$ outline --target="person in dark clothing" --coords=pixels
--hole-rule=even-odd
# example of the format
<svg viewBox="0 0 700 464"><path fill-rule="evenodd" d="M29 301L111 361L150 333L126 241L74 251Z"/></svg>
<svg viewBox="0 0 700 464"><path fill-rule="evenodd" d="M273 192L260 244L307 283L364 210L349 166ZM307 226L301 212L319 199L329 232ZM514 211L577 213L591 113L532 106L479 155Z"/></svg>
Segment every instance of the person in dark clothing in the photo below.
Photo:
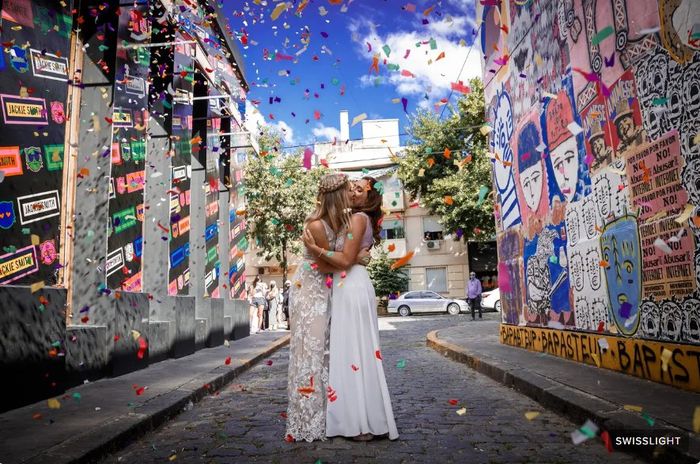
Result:
<svg viewBox="0 0 700 464"><path fill-rule="evenodd" d="M291 286L291 280L287 280L284 285L282 294L283 298L282 303L282 311L284 315L284 318L287 323L287 330L289 330L289 294Z"/></svg>
<svg viewBox="0 0 700 464"><path fill-rule="evenodd" d="M467 283L467 298L469 302L471 309L471 314L473 321L475 318L475 312L477 308L478 310L480 320L482 317L481 299L482 289L481 282L476 278L476 274L474 272L470 272L470 277Z"/></svg>

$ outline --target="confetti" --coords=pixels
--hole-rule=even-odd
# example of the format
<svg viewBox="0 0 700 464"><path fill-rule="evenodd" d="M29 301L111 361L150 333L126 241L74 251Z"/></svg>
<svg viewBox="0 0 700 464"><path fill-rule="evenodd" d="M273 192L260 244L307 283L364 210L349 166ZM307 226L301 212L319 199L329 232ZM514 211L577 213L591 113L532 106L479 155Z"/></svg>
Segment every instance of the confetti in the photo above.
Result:
<svg viewBox="0 0 700 464"><path fill-rule="evenodd" d="M466 407L464 407L462 408L457 410L456 413L461 416L465 414L466 414L467 410Z"/></svg>
<svg viewBox="0 0 700 464"><path fill-rule="evenodd" d="M353 371L358 371L359 369L359 367L354 364L352 364L351 367Z"/></svg>
<svg viewBox="0 0 700 464"><path fill-rule="evenodd" d="M604 40L610 36L614 34L614 30L613 26L607 26L594 35L591 41L592 45L596 46L598 45Z"/></svg>
<svg viewBox="0 0 700 464"><path fill-rule="evenodd" d="M571 433L571 438L574 445L578 445L596 436L598 428L591 420L587 420L579 429L575 430Z"/></svg>
<svg viewBox="0 0 700 464"><path fill-rule="evenodd" d="M663 373L668 371L668 363L670 360L672 356L673 352L667 349L668 348L663 348L661 356L662 366Z"/></svg>
<svg viewBox="0 0 700 464"><path fill-rule="evenodd" d="M415 253L414 251L409 251L407 254L400 258L391 265L391 269L394 270L399 268L405 265L411 260Z"/></svg>
<svg viewBox="0 0 700 464"><path fill-rule="evenodd" d="M380 360L382 360L382 358L380 350L376 350L375 353L375 357Z"/></svg>
<svg viewBox="0 0 700 464"><path fill-rule="evenodd" d="M230 365L231 363L231 357L229 356L227 357L226 358L224 362L225 365Z"/></svg>
<svg viewBox="0 0 700 464"><path fill-rule="evenodd" d="M397 368L402 369L406 367L406 361L402 359L398 361L396 365Z"/></svg>
<svg viewBox="0 0 700 464"><path fill-rule="evenodd" d="M531 421L538 417L541 413L536 411L528 411L524 413L527 420Z"/></svg>
<svg viewBox="0 0 700 464"><path fill-rule="evenodd" d="M280 15L285 11L287 10L287 3L285 2L281 2L275 7L270 16L273 21L277 20Z"/></svg>
<svg viewBox="0 0 700 464"><path fill-rule="evenodd" d="M700 406L696 406L694 410L693 417L693 431L696 433L700 433Z"/></svg>
<svg viewBox="0 0 700 464"><path fill-rule="evenodd" d="M54 398L51 398L47 400L47 404L50 409L59 409L61 408L61 404L58 399Z"/></svg>
<svg viewBox="0 0 700 464"><path fill-rule="evenodd" d="M352 121L351 126L351 127L366 119L367 118L367 114L366 113L362 113L362 114L355 116Z"/></svg>

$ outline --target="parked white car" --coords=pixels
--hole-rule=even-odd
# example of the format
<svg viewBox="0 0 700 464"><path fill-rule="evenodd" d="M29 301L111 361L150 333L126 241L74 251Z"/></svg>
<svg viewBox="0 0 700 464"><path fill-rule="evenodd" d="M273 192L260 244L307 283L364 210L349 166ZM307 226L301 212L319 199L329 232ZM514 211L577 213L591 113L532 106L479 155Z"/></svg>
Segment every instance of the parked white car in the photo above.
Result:
<svg viewBox="0 0 700 464"><path fill-rule="evenodd" d="M455 299L446 298L432 291L410 291L405 293L398 298L393 300L389 300L388 309L388 313L397 313L402 316L408 316L415 313L440 312L446 312L452 315L457 315L461 312L468 312L469 308L467 301Z"/></svg>
<svg viewBox="0 0 700 464"><path fill-rule="evenodd" d="M495 289L487 292L482 293L482 299L481 301L482 309L491 309L501 312L500 292L498 288Z"/></svg>

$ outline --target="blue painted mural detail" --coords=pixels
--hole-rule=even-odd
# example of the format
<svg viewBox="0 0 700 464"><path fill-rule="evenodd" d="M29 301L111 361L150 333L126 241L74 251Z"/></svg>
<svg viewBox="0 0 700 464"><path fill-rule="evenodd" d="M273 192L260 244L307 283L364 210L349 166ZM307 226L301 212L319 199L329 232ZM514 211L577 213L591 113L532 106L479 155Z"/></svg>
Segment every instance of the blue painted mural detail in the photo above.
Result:
<svg viewBox="0 0 700 464"><path fill-rule="evenodd" d="M514 129L511 102L509 96L504 87L496 96L497 101L494 112L493 145L494 151L497 157L494 164L494 175L500 207L500 214L504 230L521 223L521 217L518 202L513 167L514 157L510 142Z"/></svg>
<svg viewBox="0 0 700 464"><path fill-rule="evenodd" d="M613 318L619 332L625 335L634 335L637 331L640 322L639 311L642 295L642 285L640 239L636 218L628 215L617 219L606 225L600 239L603 263L599 263L605 268L605 277L607 285L609 302Z"/></svg>

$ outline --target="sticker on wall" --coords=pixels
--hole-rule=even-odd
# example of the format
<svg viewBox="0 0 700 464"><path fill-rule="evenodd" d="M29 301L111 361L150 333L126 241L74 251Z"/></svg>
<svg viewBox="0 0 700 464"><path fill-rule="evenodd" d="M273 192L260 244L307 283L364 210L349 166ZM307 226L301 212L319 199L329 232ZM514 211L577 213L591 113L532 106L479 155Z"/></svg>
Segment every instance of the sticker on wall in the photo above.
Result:
<svg viewBox="0 0 700 464"><path fill-rule="evenodd" d="M45 192L18 197L17 201L20 217L20 224L24 225L60 215L60 202L58 190L54 190Z"/></svg>
<svg viewBox="0 0 700 464"><path fill-rule="evenodd" d="M8 284L20 278L38 271L38 265L35 246L31 245L7 254L0 256L0 284Z"/></svg>
<svg viewBox="0 0 700 464"><path fill-rule="evenodd" d="M56 261L58 253L57 252L55 241L52 239L40 243L39 247L40 253L40 257L42 264L46 265L50 265Z"/></svg>
<svg viewBox="0 0 700 464"><path fill-rule="evenodd" d="M512 166L513 162L513 152L510 144L510 140L513 133L514 125L510 98L504 87L496 96L497 101L494 112L494 123L493 140L494 148L497 158L494 164L494 174L500 206L500 214L504 230L521 223L521 218Z"/></svg>
<svg viewBox="0 0 700 464"><path fill-rule="evenodd" d="M40 147L29 146L23 149L26 165L28 170L35 173L40 172L44 165L43 160L43 155Z"/></svg>
<svg viewBox="0 0 700 464"><path fill-rule="evenodd" d="M4 0L2 4L2 19L10 21L32 29L34 28L34 19L32 9L31 0Z"/></svg>
<svg viewBox="0 0 700 464"><path fill-rule="evenodd" d="M144 188L145 176L145 171L141 170L136 172L128 173L126 176L126 189L128 193L138 192Z"/></svg>
<svg viewBox="0 0 700 464"><path fill-rule="evenodd" d="M43 146L46 163L47 170L51 172L59 171L63 168L64 148L64 144L54 144L50 145L45 145Z"/></svg>
<svg viewBox="0 0 700 464"><path fill-rule="evenodd" d="M118 248L120 249L114 250L107 255L106 264L106 275L109 276L121 269L124 264L124 256L122 248Z"/></svg>
<svg viewBox="0 0 700 464"><path fill-rule="evenodd" d="M125 280L122 286L122 290L129 292L137 292L141 291L142 281L142 274L143 273L139 272L131 277Z"/></svg>
<svg viewBox="0 0 700 464"><path fill-rule="evenodd" d="M134 258L134 247L133 243L129 243L124 246L124 257L127 263L128 262L132 262Z"/></svg>
<svg viewBox="0 0 700 464"><path fill-rule="evenodd" d="M8 229L12 227L15 222L16 218L14 210L14 203L10 201L0 201L0 228L4 229Z"/></svg>
<svg viewBox="0 0 700 464"><path fill-rule="evenodd" d="M27 72L29 68L29 63L26 50L18 46L14 46L10 48L9 47L10 63L14 70L22 74Z"/></svg>
<svg viewBox="0 0 700 464"><path fill-rule="evenodd" d="M4 172L5 177L21 175L23 174L23 169L19 146L14 146L12 147L0 147L0 170Z"/></svg>
<svg viewBox="0 0 700 464"><path fill-rule="evenodd" d="M118 234L136 225L137 224L136 217L135 208L131 206L120 211L114 214L113 217L112 223L114 227L114 232Z"/></svg>
<svg viewBox="0 0 700 464"><path fill-rule="evenodd" d="M116 108L115 106L113 113L112 121L113 127L122 128L128 128L133 127L133 117L132 110L127 108Z"/></svg>
<svg viewBox="0 0 700 464"><path fill-rule="evenodd" d="M50 104L52 121L57 124L63 124L65 121L65 115L64 106L63 102L57 101L52 101Z"/></svg>
<svg viewBox="0 0 700 464"><path fill-rule="evenodd" d="M35 76L43 78L57 80L65 82L68 77L68 59L47 52L43 52L35 49L30 49L31 60L32 64L32 71Z"/></svg>
<svg viewBox="0 0 700 464"><path fill-rule="evenodd" d="M45 100L41 98L25 97L21 97L14 95L0 94L0 101L2 104L3 118L5 124L34 125L39 126L48 125L48 115Z"/></svg>
<svg viewBox="0 0 700 464"><path fill-rule="evenodd" d="M125 81L125 92L129 94L137 96L141 98L145 97L146 88L146 84L144 79L140 77L131 76L126 74L124 79Z"/></svg>

